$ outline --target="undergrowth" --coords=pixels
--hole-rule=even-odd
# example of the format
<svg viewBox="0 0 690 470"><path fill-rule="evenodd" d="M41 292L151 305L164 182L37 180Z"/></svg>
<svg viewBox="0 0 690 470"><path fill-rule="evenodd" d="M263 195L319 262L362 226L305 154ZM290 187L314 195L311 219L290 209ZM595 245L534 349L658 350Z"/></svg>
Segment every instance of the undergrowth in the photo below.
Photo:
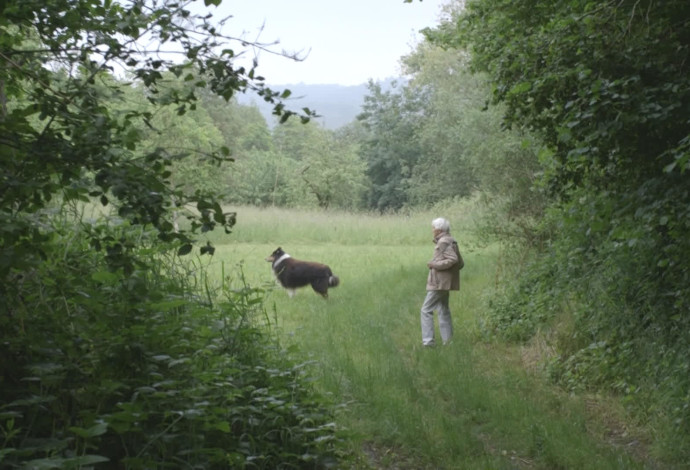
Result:
<svg viewBox="0 0 690 470"><path fill-rule="evenodd" d="M118 241L119 251L112 260L92 248L82 231L74 231L74 220L53 220L50 248L40 266L12 273L12 283L0 287L0 467L5 468L147 468L329 468L345 457L340 450L341 437L333 421L333 404L310 387L310 363L294 363L271 330L261 290L247 285L235 290L208 282L202 272L194 271L147 234L123 224L90 226ZM126 270L113 261L126 258L131 269Z"/></svg>
<svg viewBox="0 0 690 470"><path fill-rule="evenodd" d="M683 233L689 222L687 210L676 220L655 217L657 206L665 202L652 199L642 190L632 197L616 200L613 194L576 198L562 208L560 223L553 227L557 233L547 249L531 257L531 261L516 263L499 291L492 294L491 311L483 321L484 332L521 342L528 340L541 331L550 330L555 354L546 365L551 378L570 391L603 391L616 395L633 415L654 434L653 452L661 459L671 463L686 462L690 455L690 351L687 289L689 244Z"/></svg>

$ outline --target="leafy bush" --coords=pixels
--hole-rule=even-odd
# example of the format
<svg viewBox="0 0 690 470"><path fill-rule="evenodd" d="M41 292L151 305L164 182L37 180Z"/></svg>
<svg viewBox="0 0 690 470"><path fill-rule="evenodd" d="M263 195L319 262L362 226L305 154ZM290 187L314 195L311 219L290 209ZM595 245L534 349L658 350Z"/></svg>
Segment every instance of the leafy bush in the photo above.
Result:
<svg viewBox="0 0 690 470"><path fill-rule="evenodd" d="M294 364L270 332L261 290L245 285L235 290L208 285L202 272L192 272L156 242L154 235L125 224L92 226L91 230L120 241L133 269L131 274L107 264L103 257L89 248L89 240L74 229L74 221L53 221L50 250L41 265L29 271L14 272L14 285L5 284L1 291L0 337L0 465L4 468L78 468L98 464L111 468L328 468L341 457L330 403L311 390L308 378L309 364Z"/></svg>
<svg viewBox="0 0 690 470"><path fill-rule="evenodd" d="M549 298L550 288L538 281L538 275L529 271L518 274L518 281L506 283L505 288L491 293L488 303L490 313L483 321L482 329L491 334L495 334L512 341L525 341L534 336L539 329L553 317L551 311L552 305Z"/></svg>
<svg viewBox="0 0 690 470"><path fill-rule="evenodd" d="M486 322L493 330L513 340L524 341L565 312L570 318L569 330L555 334L557 354L549 366L552 378L572 390L604 389L620 395L641 419L669 427L668 435L690 435L690 341L687 336L690 326L687 310L690 294L679 286L687 283L690 263L690 245L684 233L690 230L688 208L677 203L683 196L677 187L668 188L661 199L656 181L650 181L633 194L608 191L594 195L583 191L562 205L555 218L559 235L537 262L524 267L511 287L493 301L493 313ZM690 455L688 445L681 445L672 452L679 457ZM672 219L662 214L670 212L676 214Z"/></svg>

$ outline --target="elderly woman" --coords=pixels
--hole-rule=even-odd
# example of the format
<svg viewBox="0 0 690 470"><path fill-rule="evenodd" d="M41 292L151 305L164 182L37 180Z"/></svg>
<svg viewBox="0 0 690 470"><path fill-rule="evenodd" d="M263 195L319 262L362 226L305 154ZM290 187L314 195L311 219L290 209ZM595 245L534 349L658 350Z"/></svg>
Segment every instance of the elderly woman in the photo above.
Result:
<svg viewBox="0 0 690 470"><path fill-rule="evenodd" d="M421 309L421 319L422 341L424 346L434 346L434 322L433 315L434 311L438 311L439 329L443 344L447 344L452 339L453 329L449 304L449 290L459 290L460 284L460 269L465 265L457 245L457 241L450 235L450 224L445 218L436 218L431 222L435 247L432 260L427 263L429 270L426 287L427 293Z"/></svg>

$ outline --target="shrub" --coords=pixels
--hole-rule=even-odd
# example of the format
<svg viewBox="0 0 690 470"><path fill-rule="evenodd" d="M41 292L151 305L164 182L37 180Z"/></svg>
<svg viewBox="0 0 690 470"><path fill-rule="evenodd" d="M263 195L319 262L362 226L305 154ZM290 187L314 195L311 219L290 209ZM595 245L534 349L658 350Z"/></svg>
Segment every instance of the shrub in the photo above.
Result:
<svg viewBox="0 0 690 470"><path fill-rule="evenodd" d="M4 468L77 468L98 464L114 468L328 468L341 459L331 404L312 390L308 380L309 364L293 364L268 327L262 291L245 285L235 290L214 287L205 282L203 272L191 272L149 234L125 225L91 227L121 243L121 248L133 267L131 274L108 264L68 222L55 222L45 262L33 270L13 273L15 285L2 288L0 361L0 465Z"/></svg>
<svg viewBox="0 0 690 470"><path fill-rule="evenodd" d="M650 181L633 194L608 191L593 195L584 191L574 196L560 207L557 228L558 235L534 263L524 266L511 287L492 301L492 313L486 321L492 330L514 340L525 341L541 328L550 326L553 319L564 314L570 317L571 331L555 335L557 355L549 365L552 378L571 390L590 389L606 390L622 396L626 404L643 420L665 429L668 435L690 435L689 375L690 365L690 343L687 332L690 328L687 306L690 302L687 289L681 288L689 280L690 246L685 234L690 227L687 207L680 203L686 196L676 187L663 192L659 182ZM690 455L689 447L681 444L672 452L680 458Z"/></svg>

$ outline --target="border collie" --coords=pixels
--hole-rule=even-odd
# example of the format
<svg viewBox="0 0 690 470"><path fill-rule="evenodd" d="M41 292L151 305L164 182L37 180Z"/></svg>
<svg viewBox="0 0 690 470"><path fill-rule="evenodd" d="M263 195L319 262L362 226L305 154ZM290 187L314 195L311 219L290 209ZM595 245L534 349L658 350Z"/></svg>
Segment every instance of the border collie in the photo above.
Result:
<svg viewBox="0 0 690 470"><path fill-rule="evenodd" d="M314 291L328 299L328 287L335 287L339 285L339 278L333 274L329 266L320 263L297 260L293 258L279 247L269 256L265 260L272 263L272 270L279 283L287 290L290 297L294 296L296 289L310 284Z"/></svg>

